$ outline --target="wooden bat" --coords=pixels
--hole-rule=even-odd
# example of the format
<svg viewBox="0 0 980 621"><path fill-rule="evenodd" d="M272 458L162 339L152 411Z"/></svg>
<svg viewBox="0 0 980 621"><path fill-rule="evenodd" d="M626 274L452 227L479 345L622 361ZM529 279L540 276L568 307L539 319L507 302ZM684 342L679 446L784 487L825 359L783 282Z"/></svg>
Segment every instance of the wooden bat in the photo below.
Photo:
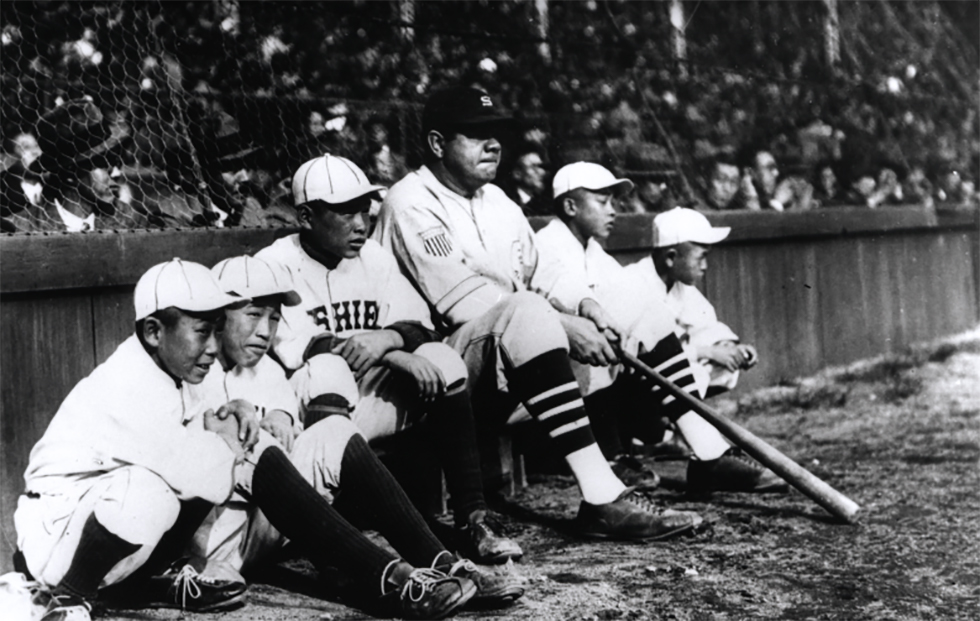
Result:
<svg viewBox="0 0 980 621"><path fill-rule="evenodd" d="M676 398L684 403L710 423L737 446L756 459L832 514L848 522L853 522L861 507L757 436L724 416L703 402L678 387L662 375L630 353L622 351L621 356L626 362L649 378Z"/></svg>

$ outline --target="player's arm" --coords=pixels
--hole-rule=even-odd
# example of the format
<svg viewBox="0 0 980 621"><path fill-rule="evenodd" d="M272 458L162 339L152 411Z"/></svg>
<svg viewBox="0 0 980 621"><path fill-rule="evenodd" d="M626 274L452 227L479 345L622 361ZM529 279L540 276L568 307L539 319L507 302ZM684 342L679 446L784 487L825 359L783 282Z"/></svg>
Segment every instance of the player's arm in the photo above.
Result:
<svg viewBox="0 0 980 621"><path fill-rule="evenodd" d="M434 214L421 207L406 206L398 209L382 209L384 221L380 223L375 237L393 251L402 267L436 311L450 325L456 326L480 316L510 292L465 264L460 244Z"/></svg>

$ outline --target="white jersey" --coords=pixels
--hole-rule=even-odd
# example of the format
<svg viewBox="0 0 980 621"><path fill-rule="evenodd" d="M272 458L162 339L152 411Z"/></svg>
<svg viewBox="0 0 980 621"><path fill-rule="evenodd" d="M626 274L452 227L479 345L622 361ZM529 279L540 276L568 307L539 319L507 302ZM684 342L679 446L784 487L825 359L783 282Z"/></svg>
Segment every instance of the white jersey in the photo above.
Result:
<svg viewBox="0 0 980 621"><path fill-rule="evenodd" d="M25 476L26 490L46 494L63 493L88 477L132 465L141 466L161 477L180 499L201 498L218 505L231 496L235 455L220 436L202 429L199 422L205 406L186 384L180 384L156 365L134 334L123 342L109 358L75 386L61 405L43 436L33 449Z"/></svg>
<svg viewBox="0 0 980 621"><path fill-rule="evenodd" d="M549 264L540 264L533 231L522 211L501 189L491 184L480 187L470 199L457 194L440 182L426 166L404 178L390 189L384 201L373 237L396 256L402 269L422 292L444 326L453 329L482 315L505 297L516 292L530 290L541 293L574 311L589 291L571 281Z"/></svg>
<svg viewBox="0 0 980 621"><path fill-rule="evenodd" d="M676 320L675 332L682 342L696 348L710 346L723 341L739 341L738 336L726 325L719 321L713 306L696 287L677 282L668 292L665 283L656 270L651 257L647 257L625 268L635 286L653 292L665 302Z"/></svg>
<svg viewBox="0 0 980 621"><path fill-rule="evenodd" d="M298 401L282 367L268 356L263 356L256 365L249 367L236 366L226 372L218 362L214 364L203 382L192 389L200 395L200 399L210 408L215 409L234 399L243 399L257 408L256 416L260 421L267 413L277 410L283 411L291 416L297 431L303 431L298 416Z"/></svg>
<svg viewBox="0 0 980 621"><path fill-rule="evenodd" d="M257 253L255 257L279 264L292 278L294 289L302 298L301 305L282 308L282 317L273 346L275 354L288 369L295 370L303 365L306 349L312 339L327 333L343 338L369 330L382 329L397 322L408 321L417 322L430 329L432 325L427 306L418 293L400 272L393 256L369 239L355 259L342 259L333 271L307 254L301 246L298 233L276 241Z"/></svg>

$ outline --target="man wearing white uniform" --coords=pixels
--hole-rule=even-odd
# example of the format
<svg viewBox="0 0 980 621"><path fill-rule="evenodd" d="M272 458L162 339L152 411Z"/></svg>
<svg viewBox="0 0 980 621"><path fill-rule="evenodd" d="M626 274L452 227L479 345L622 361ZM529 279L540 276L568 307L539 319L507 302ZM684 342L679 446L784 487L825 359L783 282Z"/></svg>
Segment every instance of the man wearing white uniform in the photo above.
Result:
<svg viewBox="0 0 980 621"><path fill-rule="evenodd" d="M422 121L426 165L393 186L384 200L374 237L396 255L401 268L428 302L438 325L448 334L447 342L464 357L473 389L474 404L502 404L496 415L500 420L520 402L544 428L576 478L583 497L577 520L581 532L588 536L643 540L660 539L690 530L700 519L694 514L664 511L616 477L594 440L585 407L568 359L570 354L589 364L611 364L617 356L600 332L607 321L586 288L539 263L533 232L520 208L493 184L502 148L497 138L507 118L483 90L463 87L434 92L426 103ZM544 293L566 312L559 312L537 291Z"/></svg>
<svg viewBox="0 0 980 621"><path fill-rule="evenodd" d="M617 178L601 165L578 161L559 170L554 180L554 207L557 218L537 233L539 249L546 260L558 262L566 274L586 284L613 321L612 329L622 347L696 397L703 397L707 386L700 384L675 332L676 316L672 308L650 288L634 286L628 270L605 252L598 242L607 238L614 223L613 198L632 189L630 180ZM624 442L656 425L656 420L663 415L674 423L696 456L688 468L688 488L700 491L769 491L784 484L773 473L755 464L730 455L731 446L716 429L657 386L651 386L638 375L622 374L619 364L596 368L577 365L576 374L596 412L605 414L602 421L595 421L596 428L611 427L614 432L603 434L608 458L625 451ZM604 407L604 401L630 406L611 411Z"/></svg>
<svg viewBox="0 0 980 621"><path fill-rule="evenodd" d="M368 440L389 436L421 422L426 428L422 435L445 472L461 553L479 562L500 563L523 555L518 544L500 534L485 501L472 409L466 384L467 370L460 357L434 332L427 305L399 270L393 256L368 237L365 217L381 187L370 184L361 169L347 159L326 154L303 164L293 176L293 196L304 231L282 238L255 255L278 266L291 275L293 286L303 299L299 306L283 308L283 319L273 343L273 353L292 374L291 381L302 405L302 415L307 428L326 415L349 416Z"/></svg>

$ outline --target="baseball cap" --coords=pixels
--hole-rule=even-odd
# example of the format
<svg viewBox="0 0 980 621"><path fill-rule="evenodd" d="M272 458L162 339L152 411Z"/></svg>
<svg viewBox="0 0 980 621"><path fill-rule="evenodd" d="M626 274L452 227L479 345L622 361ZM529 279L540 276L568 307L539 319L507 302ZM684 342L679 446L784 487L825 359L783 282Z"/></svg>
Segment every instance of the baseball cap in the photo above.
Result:
<svg viewBox="0 0 980 621"><path fill-rule="evenodd" d="M486 91L472 87L456 87L433 91L424 107L422 117L422 129L424 134L431 130L445 130L478 125L509 122L513 118L495 102Z"/></svg>
<svg viewBox="0 0 980 621"><path fill-rule="evenodd" d="M134 302L137 322L157 311L170 307L175 307L185 311L200 312L217 310L242 301L241 297L224 293L209 269L197 263L174 258L170 261L152 266L139 280L134 291Z"/></svg>
<svg viewBox="0 0 980 621"><path fill-rule="evenodd" d="M553 181L553 197L557 198L566 193L579 188L595 191L609 190L618 196L627 193L632 190L634 186L633 182L627 179L617 179L607 168L595 163L580 161L562 167L556 174Z"/></svg>
<svg viewBox="0 0 980 621"><path fill-rule="evenodd" d="M384 190L384 186L371 184L365 174L356 164L345 158L328 154L318 157L302 164L293 176L292 189L295 207L314 200L321 200L332 205L343 204L373 192Z"/></svg>
<svg viewBox="0 0 980 621"><path fill-rule="evenodd" d="M262 259L243 255L222 260L211 269L221 288L228 293L250 299L269 296L281 296L284 306L295 306L301 303L301 297L293 288L289 276L277 265L271 264Z"/></svg>
<svg viewBox="0 0 980 621"><path fill-rule="evenodd" d="M675 208L657 215L653 222L653 248L671 246L685 242L692 242L702 244L714 244L726 238L730 232L730 227L713 227L704 215L694 210L680 207Z"/></svg>

